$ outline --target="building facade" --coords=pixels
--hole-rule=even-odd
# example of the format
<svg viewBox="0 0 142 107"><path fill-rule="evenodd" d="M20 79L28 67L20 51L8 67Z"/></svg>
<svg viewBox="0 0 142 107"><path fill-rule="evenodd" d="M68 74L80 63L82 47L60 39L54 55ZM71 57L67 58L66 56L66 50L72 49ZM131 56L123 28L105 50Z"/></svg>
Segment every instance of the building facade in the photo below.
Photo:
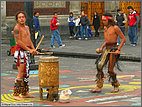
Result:
<svg viewBox="0 0 142 107"><path fill-rule="evenodd" d="M128 16L128 12L127 7L130 5L134 7L134 9L136 9L140 16L141 8L141 2L139 1L34 1L33 4L33 9L34 11L38 11L40 14L39 21L40 19L40 24L43 28L44 27L50 26L50 21L53 15L53 12L58 12L60 21L60 26L67 26L68 24L67 19L69 15L69 12L73 12L75 16L76 15L80 15L82 9L83 10L84 10L86 14L87 14L90 21L92 24L93 18L92 18L94 11L97 11L101 19L102 14L105 12L109 12L113 14L114 15L116 14L116 10L119 8L121 8L126 15ZM4 29L6 25L7 26L13 27L16 23L14 16L17 11L24 11L24 2L17 2L1 1L2 25L2 26ZM101 30L103 29L102 20L101 22L101 26L99 30ZM126 26L127 28L127 23ZM93 27L92 28L93 30ZM64 29L63 30L64 32Z"/></svg>

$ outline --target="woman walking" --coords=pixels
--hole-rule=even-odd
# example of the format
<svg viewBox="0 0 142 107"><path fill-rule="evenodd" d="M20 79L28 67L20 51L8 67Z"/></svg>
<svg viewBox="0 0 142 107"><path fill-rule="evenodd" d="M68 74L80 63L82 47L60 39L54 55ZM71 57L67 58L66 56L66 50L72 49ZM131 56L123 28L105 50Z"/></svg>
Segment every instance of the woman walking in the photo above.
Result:
<svg viewBox="0 0 142 107"><path fill-rule="evenodd" d="M93 23L95 31L95 37L98 37L99 35L98 28L99 30L100 24L100 19L97 12L94 12L93 21Z"/></svg>

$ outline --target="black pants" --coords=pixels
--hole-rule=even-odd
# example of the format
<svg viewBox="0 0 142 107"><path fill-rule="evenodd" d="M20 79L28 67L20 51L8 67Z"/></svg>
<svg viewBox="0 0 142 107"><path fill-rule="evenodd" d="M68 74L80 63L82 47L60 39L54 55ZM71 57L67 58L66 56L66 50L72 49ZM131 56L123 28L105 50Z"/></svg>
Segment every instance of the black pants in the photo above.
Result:
<svg viewBox="0 0 142 107"><path fill-rule="evenodd" d="M95 36L99 36L99 32L98 31L99 27L98 26L94 26L95 32Z"/></svg>
<svg viewBox="0 0 142 107"><path fill-rule="evenodd" d="M69 26L70 34L70 36L74 36L75 34L73 30L74 30L74 26Z"/></svg>

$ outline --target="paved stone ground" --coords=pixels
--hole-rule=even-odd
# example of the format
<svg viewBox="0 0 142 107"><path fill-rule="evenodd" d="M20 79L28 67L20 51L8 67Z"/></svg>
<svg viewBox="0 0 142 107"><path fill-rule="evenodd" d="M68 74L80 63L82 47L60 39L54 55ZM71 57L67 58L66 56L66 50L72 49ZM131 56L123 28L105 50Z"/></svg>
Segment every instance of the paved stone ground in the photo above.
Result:
<svg viewBox="0 0 142 107"><path fill-rule="evenodd" d="M63 53L67 54L68 52L69 56L71 54L78 54L83 55L87 54L92 55L97 55L95 50L98 48L100 48L104 42L104 40L103 33L100 33L100 37L90 37L89 40L79 40L69 39L69 35L61 35L62 40L63 44L67 45L63 48L58 48L58 45L56 40L55 39L55 44L56 48L54 49L49 50L49 51L53 51L55 53ZM126 45L123 46L121 50L122 53L126 53L126 55L121 55L123 58L124 56L129 58L130 57L138 58L141 59L141 37L139 31L138 33L138 43L137 41L138 45L136 47L130 46L129 38L126 32ZM50 47L51 35L45 34L46 35L41 44L39 48L41 49L44 48L48 48ZM1 44L2 46L7 44L7 50L8 49L10 49L10 46L8 44L10 44L9 40L6 38L2 40L2 44ZM6 51L5 49L4 51Z"/></svg>
<svg viewBox="0 0 142 107"><path fill-rule="evenodd" d="M103 35L103 33L100 33L100 37L90 37L89 40L80 40L68 39L69 36L67 35L68 36L63 35L63 37L61 34L62 40L62 42L66 45L65 47L61 49L62 48L58 48L58 45L56 41L55 40L55 44L56 48L54 49L49 50L53 52L54 52L55 55L61 55L61 54L69 56L73 55L82 56L84 55L89 56L94 56L92 57L98 56L98 55L95 50L98 48L100 48L104 42ZM138 45L136 47L130 46L129 38L127 34L126 37L126 43L121 50L122 53L126 53L125 55L121 55L121 57L119 58L126 60L135 60L139 59L140 61L141 57L141 40L139 32L138 34ZM45 48L50 47L50 38L48 37L46 38L45 38L39 48Z"/></svg>
<svg viewBox="0 0 142 107"><path fill-rule="evenodd" d="M12 59L14 58L11 56L7 57L4 57L2 61L1 82L1 103L33 103L34 106L50 106L48 105L57 106L110 106L108 105L113 106L117 105L122 106L128 106L141 105L141 70L141 66L140 62L132 62L120 61L121 69L122 67L123 72L121 72L116 69L114 70L118 73L117 77L121 85L120 88L120 92L111 94L110 92L113 88L108 81L109 80L105 80L103 89L101 93L90 93L89 90L90 89L94 88L96 85L95 81L96 77L96 66L94 65L95 61L95 59L70 58L64 57L59 57L60 61L59 62L59 67L60 69L59 74L60 74L59 78L60 78L59 82L60 86L59 91L66 89L70 89L72 92L71 99L70 103L61 103L57 102L55 103L47 101L46 98L47 91L45 89L44 92L44 100L40 100L39 97L39 83L38 70L30 71L30 93L36 96L37 97L32 99L28 98L24 100L26 101L17 101L13 99L12 92L14 80L17 74L17 70L13 70L11 64L13 64ZM104 72L106 76L107 74L107 68L104 68ZM39 55L34 58L38 61Z"/></svg>

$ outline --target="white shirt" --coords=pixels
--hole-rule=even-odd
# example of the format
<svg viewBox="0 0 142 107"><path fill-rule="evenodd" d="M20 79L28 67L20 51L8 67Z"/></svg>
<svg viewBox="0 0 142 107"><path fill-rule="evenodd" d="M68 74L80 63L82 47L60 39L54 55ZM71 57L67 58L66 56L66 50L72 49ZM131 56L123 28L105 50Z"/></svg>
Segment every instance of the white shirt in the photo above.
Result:
<svg viewBox="0 0 142 107"><path fill-rule="evenodd" d="M77 19L73 22L75 22L75 26L80 26L78 25L80 21L80 18Z"/></svg>

